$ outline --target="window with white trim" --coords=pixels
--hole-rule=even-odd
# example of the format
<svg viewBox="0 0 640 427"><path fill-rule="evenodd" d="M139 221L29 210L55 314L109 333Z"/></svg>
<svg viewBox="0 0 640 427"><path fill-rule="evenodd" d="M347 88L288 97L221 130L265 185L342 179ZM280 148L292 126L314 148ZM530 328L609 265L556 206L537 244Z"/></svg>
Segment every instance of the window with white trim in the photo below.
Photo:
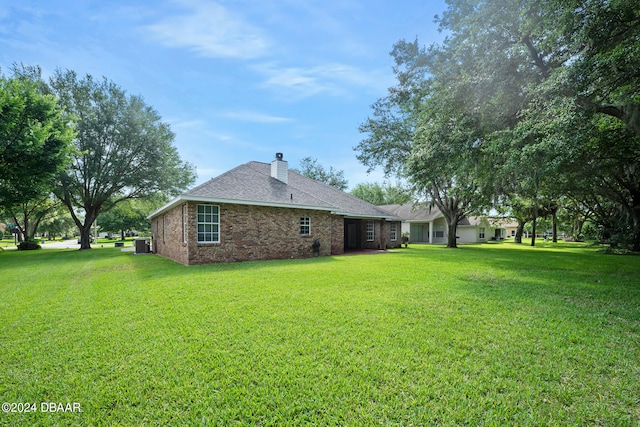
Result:
<svg viewBox="0 0 640 427"><path fill-rule="evenodd" d="M310 218L308 217L301 217L300 220L300 235L301 235L305 236L310 235Z"/></svg>
<svg viewBox="0 0 640 427"><path fill-rule="evenodd" d="M484 227L480 227L479 230L479 239L484 239L485 237L485 229Z"/></svg>
<svg viewBox="0 0 640 427"><path fill-rule="evenodd" d="M398 224L394 222L390 223L390 240L393 241L397 241L397 226Z"/></svg>
<svg viewBox="0 0 640 427"><path fill-rule="evenodd" d="M366 227L367 241L374 241L375 236L374 235L374 229L375 225L374 221L367 221Z"/></svg>
<svg viewBox="0 0 640 427"><path fill-rule="evenodd" d="M219 210L219 206L213 205L202 204L197 206L197 243L220 243L220 234L219 229L220 225Z"/></svg>

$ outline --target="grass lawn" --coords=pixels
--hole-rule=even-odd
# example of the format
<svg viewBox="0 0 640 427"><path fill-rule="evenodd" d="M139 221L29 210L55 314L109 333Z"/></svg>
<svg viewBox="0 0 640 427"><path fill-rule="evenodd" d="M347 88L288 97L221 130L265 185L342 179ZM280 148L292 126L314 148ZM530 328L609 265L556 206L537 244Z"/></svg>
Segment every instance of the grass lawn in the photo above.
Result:
<svg viewBox="0 0 640 427"><path fill-rule="evenodd" d="M394 253L186 267L154 255L135 256L112 247L83 250L4 251L0 255L0 402L37 403L36 413L0 413L0 425L319 425L637 425L640 421L640 257L604 255L584 245L541 243L537 248L504 243L465 246L458 250L414 245ZM42 402L79 403L82 412L42 412Z"/></svg>

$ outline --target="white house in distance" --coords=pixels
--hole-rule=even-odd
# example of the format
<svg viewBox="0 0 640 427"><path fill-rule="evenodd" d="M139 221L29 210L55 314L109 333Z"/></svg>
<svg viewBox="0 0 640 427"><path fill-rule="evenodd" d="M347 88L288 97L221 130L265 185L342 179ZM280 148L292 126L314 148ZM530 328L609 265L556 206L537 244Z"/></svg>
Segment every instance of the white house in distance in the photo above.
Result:
<svg viewBox="0 0 640 427"><path fill-rule="evenodd" d="M402 234L409 233L409 242L416 243L446 244L448 239L448 229L445 218L437 207L430 208L424 204L404 204L400 205L396 204L379 206L394 216L402 219L401 228ZM462 244L467 243L478 243L493 240L500 240L506 238L508 230L506 222L483 216L475 216L462 219L457 225L457 242Z"/></svg>

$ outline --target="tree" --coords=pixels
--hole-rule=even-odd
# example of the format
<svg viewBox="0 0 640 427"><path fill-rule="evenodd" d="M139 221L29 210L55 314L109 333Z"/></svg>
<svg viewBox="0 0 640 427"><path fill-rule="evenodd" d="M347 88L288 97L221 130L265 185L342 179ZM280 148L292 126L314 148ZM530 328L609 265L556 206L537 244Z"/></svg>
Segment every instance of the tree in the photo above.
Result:
<svg viewBox="0 0 640 427"><path fill-rule="evenodd" d="M50 239L54 239L58 237L63 237L72 236L76 228L77 228L66 207L58 201L57 206L53 209L41 223L39 227L39 231L46 234Z"/></svg>
<svg viewBox="0 0 640 427"><path fill-rule="evenodd" d="M300 169L292 169L295 171L309 178L320 181L344 191L348 188L348 182L344 176L344 171L340 170L336 170L331 166L327 171L322 165L321 166L316 158L307 157L300 160Z"/></svg>
<svg viewBox="0 0 640 427"><path fill-rule="evenodd" d="M136 199L132 199L122 202L106 213L101 213L98 219L100 230L112 233L120 233L122 241L125 237L125 232L134 230L138 232L150 231L150 224L147 218L149 214L166 202L165 197L152 197L154 198Z"/></svg>
<svg viewBox="0 0 640 427"><path fill-rule="evenodd" d="M357 158L371 169L381 165L387 174L394 172L405 177L412 183L414 192L420 195L429 205L438 207L447 221L448 229L448 248L457 248L456 235L458 222L471 213L481 210L484 203L481 180L484 155L482 146L483 130L479 125L478 114L464 114L463 101L466 96L463 85L451 85L452 81L465 80L465 75L441 72L443 56L440 51L421 49L416 41L411 43L399 41L391 53L395 60L394 72L399 83L389 90L389 95L373 104L374 114L360 127L360 131L369 135L355 148L359 153Z"/></svg>
<svg viewBox="0 0 640 427"><path fill-rule="evenodd" d="M13 78L0 77L0 205L8 209L29 204L32 200L47 198L51 191L55 179L70 161L74 131L54 96L43 94L39 82L17 73Z"/></svg>
<svg viewBox="0 0 640 427"><path fill-rule="evenodd" d="M157 112L145 103L141 97L128 95L118 86L105 78L98 81L88 74L80 80L74 71L57 71L50 80L50 88L67 110L77 129L75 144L77 152L70 167L61 176L60 185L54 192L68 209L80 231L81 239L81 249L90 249L90 239L91 227L100 212L105 213L124 200L162 193L176 195L193 183L195 176L192 165L182 161L173 143L174 135L167 124L162 122ZM77 213L83 211L84 217Z"/></svg>
<svg viewBox="0 0 640 427"><path fill-rule="evenodd" d="M34 240L40 225L59 205L51 193L38 199L34 199L18 204L7 210L10 214L16 226L27 242Z"/></svg>
<svg viewBox="0 0 640 427"><path fill-rule="evenodd" d="M640 249L639 213L637 179L631 178L636 167L640 130L640 98L637 91L640 81L637 65L640 61L640 5L638 1L556 0L546 2L498 0L494 1L460 0L454 2L437 22L449 35L442 46L430 48L430 52L440 55L442 69L455 78L437 77L450 83L451 90L467 94L461 108L468 114L477 114L485 130L483 144L498 153L496 175L507 179L510 185L496 187L496 194L505 191L531 201L533 224L545 207L554 206L563 195L590 192L579 189L586 183L601 196L618 205L634 239L633 247ZM599 172L591 168L589 158L603 160ZM600 152L603 145L611 148Z"/></svg>
<svg viewBox="0 0 640 427"><path fill-rule="evenodd" d="M359 198L375 205L405 204L412 200L412 196L409 190L398 184L392 185L387 182L383 182L383 184L375 183L363 183L356 185L350 193Z"/></svg>

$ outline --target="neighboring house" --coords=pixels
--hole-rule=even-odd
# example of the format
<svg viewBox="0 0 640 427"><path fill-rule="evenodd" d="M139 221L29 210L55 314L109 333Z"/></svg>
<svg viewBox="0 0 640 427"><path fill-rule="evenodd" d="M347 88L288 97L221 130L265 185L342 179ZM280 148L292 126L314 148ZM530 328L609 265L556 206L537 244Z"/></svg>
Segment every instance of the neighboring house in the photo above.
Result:
<svg viewBox="0 0 640 427"><path fill-rule="evenodd" d="M377 249L400 246L400 220L382 209L326 184L303 176L289 169L280 152L271 164L256 162L246 163L186 192L151 214L153 252L187 265L222 262L275 259L301 258L344 254L348 250ZM320 244L314 248L315 240Z"/></svg>
<svg viewBox="0 0 640 427"><path fill-rule="evenodd" d="M448 237L448 229L445 218L437 207L430 208L425 204L418 205L410 204L378 206L402 220L401 233L409 232L409 242L418 243L431 243L436 244L447 243ZM457 225L457 243L475 243L501 239L505 238L507 230L503 225L489 218L481 216L463 218Z"/></svg>

